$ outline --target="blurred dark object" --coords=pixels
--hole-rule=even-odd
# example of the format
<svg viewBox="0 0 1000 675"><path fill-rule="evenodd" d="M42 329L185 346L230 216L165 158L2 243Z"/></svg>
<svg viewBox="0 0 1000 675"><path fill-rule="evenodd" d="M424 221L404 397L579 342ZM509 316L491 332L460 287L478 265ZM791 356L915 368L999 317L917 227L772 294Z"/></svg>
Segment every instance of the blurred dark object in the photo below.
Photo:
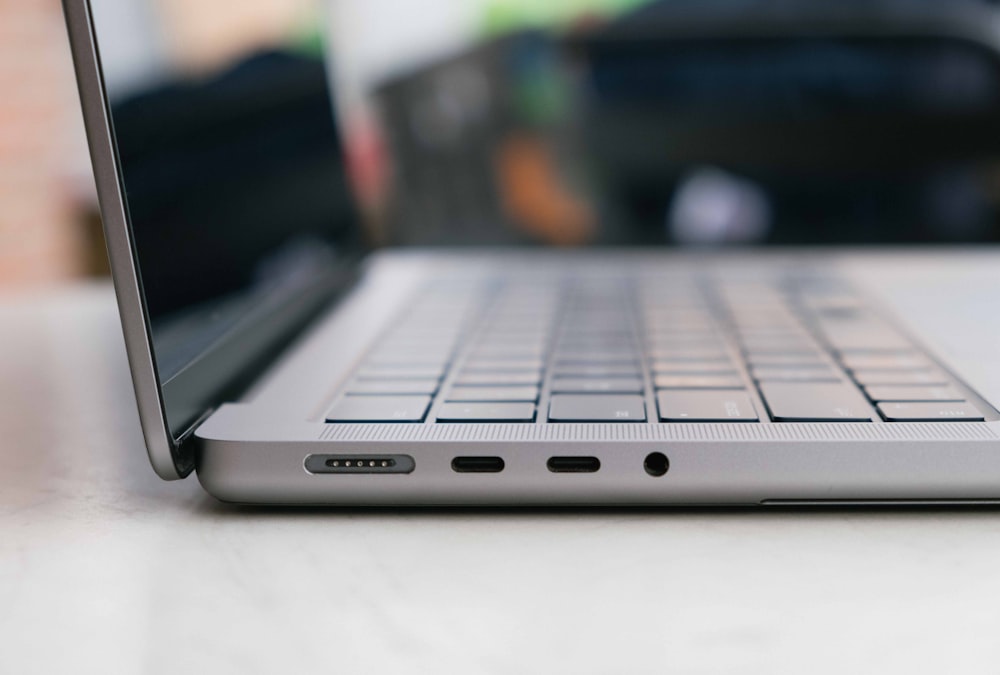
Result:
<svg viewBox="0 0 1000 675"><path fill-rule="evenodd" d="M828 243L1000 241L1000 198L993 178L1000 163L1000 55L993 28L1000 19L998 4L981 0L843 0L839 2L796 0L663 0L570 42L572 53L586 65L586 139L610 217L620 229L617 239L630 242L724 243L729 242Z"/></svg>
<svg viewBox="0 0 1000 675"><path fill-rule="evenodd" d="M343 150L333 120L327 76L322 59L277 52L255 54L214 77L198 80L190 78L168 82L114 105L114 120L135 237L143 256L144 292L156 318L259 284L275 267L270 264L294 248L322 242L347 245L356 232L357 220L343 167Z"/></svg>
<svg viewBox="0 0 1000 675"><path fill-rule="evenodd" d="M390 156L391 168L386 243L436 245L518 243L579 244L593 239L595 220L581 189L579 143L568 107L572 93L563 58L550 36L540 31L524 31L483 43L461 53L392 78L377 89L376 98Z"/></svg>
<svg viewBox="0 0 1000 675"><path fill-rule="evenodd" d="M84 232L84 272L87 276L98 277L110 277L110 268L103 230L103 223L99 209L96 204L89 204L78 212L78 218Z"/></svg>

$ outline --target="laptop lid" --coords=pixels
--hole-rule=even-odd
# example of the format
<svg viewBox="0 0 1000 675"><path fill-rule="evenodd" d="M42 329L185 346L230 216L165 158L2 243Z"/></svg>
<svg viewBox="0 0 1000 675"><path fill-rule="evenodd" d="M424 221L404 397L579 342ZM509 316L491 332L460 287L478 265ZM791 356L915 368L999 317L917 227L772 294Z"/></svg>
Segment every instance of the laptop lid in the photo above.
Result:
<svg viewBox="0 0 1000 675"><path fill-rule="evenodd" d="M273 34L201 53L190 35L210 34L213 24L226 18L211 2L191 17L164 16L165 3L106 0L63 0L68 25L116 291L144 436L154 469L164 478L182 478L194 468L193 429L220 403L240 390L331 300L350 285L363 251L319 39Z"/></svg>

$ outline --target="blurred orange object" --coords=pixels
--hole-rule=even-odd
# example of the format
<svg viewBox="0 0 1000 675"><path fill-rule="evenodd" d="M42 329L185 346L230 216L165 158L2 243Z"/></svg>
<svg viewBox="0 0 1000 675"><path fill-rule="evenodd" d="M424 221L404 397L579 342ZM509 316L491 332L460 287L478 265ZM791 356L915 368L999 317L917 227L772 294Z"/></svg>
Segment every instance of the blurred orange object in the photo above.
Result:
<svg viewBox="0 0 1000 675"><path fill-rule="evenodd" d="M512 134L501 143L497 152L496 167L498 182L506 211L515 224L537 241L554 245L568 246L585 244L593 238L595 227L595 218L587 204L573 195L562 183L550 149L542 139L528 134Z"/></svg>

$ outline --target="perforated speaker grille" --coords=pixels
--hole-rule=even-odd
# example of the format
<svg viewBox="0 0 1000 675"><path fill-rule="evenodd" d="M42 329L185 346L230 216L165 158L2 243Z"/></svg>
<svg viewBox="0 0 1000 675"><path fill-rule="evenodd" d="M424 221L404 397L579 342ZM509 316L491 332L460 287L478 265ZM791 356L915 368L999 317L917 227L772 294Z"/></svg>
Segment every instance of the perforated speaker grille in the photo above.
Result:
<svg viewBox="0 0 1000 675"><path fill-rule="evenodd" d="M989 424L975 423L842 424L680 424L672 425L634 424L332 424L324 426L319 440L338 441L476 441L491 442L570 441L649 441L704 442L813 441L984 441L997 440L998 436Z"/></svg>

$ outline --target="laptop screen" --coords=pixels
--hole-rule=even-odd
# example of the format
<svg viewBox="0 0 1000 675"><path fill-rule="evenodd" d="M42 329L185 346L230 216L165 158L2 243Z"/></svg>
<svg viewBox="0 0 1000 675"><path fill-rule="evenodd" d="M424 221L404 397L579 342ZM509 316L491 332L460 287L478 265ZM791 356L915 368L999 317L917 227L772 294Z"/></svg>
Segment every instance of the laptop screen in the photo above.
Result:
<svg viewBox="0 0 1000 675"><path fill-rule="evenodd" d="M1000 43L989 29L1000 15L996 4L985 0L808 2L705 0L578 0L554 3L513 0L276 0L209 2L202 0L90 0L134 247L167 419L176 434L188 428L247 373L349 279L361 241L332 100L344 111L364 201L379 217L367 233L383 245L697 246L1000 242ZM337 96L331 90L330 62L336 68Z"/></svg>
<svg viewBox="0 0 1000 675"><path fill-rule="evenodd" d="M359 233L336 123L320 31L319 7L314 14L305 2L289 3L299 10L277 14L234 3L138 2L131 0L92 0L92 12L140 280L168 424L175 437L205 412L211 392L239 385L239 375L276 348L345 281L359 245Z"/></svg>

